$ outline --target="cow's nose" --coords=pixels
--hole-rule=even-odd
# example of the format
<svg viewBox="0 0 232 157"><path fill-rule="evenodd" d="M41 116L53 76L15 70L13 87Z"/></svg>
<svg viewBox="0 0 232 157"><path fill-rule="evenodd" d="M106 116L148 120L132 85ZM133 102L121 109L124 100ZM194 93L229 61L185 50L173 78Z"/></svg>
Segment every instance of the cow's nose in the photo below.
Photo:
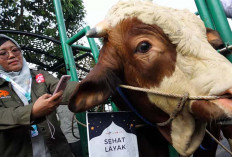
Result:
<svg viewBox="0 0 232 157"><path fill-rule="evenodd" d="M227 116L224 111L219 107L218 103L209 101L207 100L195 100L197 101L193 101L191 105L191 110L194 115L200 119L206 121L211 122L212 120L216 120L227 117Z"/></svg>

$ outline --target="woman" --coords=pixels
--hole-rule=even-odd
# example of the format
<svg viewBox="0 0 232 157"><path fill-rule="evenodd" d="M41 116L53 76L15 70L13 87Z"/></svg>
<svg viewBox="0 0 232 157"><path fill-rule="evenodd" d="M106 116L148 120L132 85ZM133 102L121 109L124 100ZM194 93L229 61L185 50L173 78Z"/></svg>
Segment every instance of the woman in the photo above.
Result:
<svg viewBox="0 0 232 157"><path fill-rule="evenodd" d="M59 126L55 112L60 103L67 104L69 96L76 85L76 82L70 82L65 91L51 95L55 89L58 80L48 73L44 71L36 71L32 70L30 71L24 58L21 52L19 44L13 39L5 35L0 34L0 156L9 157L27 157L31 156L36 157L71 157L72 155L70 148Z"/></svg>

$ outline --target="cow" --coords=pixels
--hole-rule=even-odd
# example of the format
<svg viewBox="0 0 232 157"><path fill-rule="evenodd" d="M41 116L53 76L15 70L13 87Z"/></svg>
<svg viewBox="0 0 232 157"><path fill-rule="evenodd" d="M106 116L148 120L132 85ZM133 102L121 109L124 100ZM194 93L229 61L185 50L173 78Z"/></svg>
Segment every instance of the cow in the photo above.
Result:
<svg viewBox="0 0 232 157"><path fill-rule="evenodd" d="M187 95L183 107L174 118L166 126L157 126L157 128L163 136L177 151L181 156L189 156L194 153L201 143L204 137L207 123L216 122L228 117L232 117L232 100L228 98L224 98L212 100L193 100L187 99L191 96L223 96L232 94L232 64L223 56L216 51L209 43L217 46L217 37L211 33L206 34L206 29L203 22L195 15L186 10L179 10L157 5L149 1L132 1L120 1L112 7L103 21L96 25L96 27L87 32L87 36L92 37L104 37L104 43L99 56L99 61L86 77L79 84L70 99L69 105L69 109L74 112L80 112L85 111L104 102L112 95L118 96L116 89L122 84L167 93L183 95ZM158 124L167 121L172 113L177 109L180 98L170 97L149 93L129 90L123 90L133 106L139 114L153 124ZM116 103L122 109L128 109L117 96ZM209 38L213 35L213 39L207 39L207 35Z"/></svg>

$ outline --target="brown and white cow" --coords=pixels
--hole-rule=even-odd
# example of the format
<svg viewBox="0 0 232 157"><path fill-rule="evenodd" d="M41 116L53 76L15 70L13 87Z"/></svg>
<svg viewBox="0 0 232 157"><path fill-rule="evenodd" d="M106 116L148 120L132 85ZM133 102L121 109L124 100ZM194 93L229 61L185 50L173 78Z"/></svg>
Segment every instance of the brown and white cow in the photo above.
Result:
<svg viewBox="0 0 232 157"><path fill-rule="evenodd" d="M211 96L227 94L232 94L232 64L224 57L215 51L207 40L206 33L206 29L202 21L193 14L186 10L180 10L159 6L149 1L121 1L111 8L104 21L100 23L93 29L88 32L88 35L94 37L104 37L104 44L100 52L99 61L93 69L87 76L78 86L70 100L69 109L75 112L81 112L89 109L104 102L110 95L114 94L116 87L122 84L151 89L168 93L178 94L182 95L187 92L191 96ZM167 127L157 127L162 134L182 156L187 156L193 153L200 145L204 136L207 122L215 121L228 117L232 117L232 100L228 99L219 99L215 100L188 100L183 109L173 121ZM180 98L175 98L160 96L154 94L132 91L127 91L126 94L138 112L152 123L158 123L166 121L176 108Z"/></svg>

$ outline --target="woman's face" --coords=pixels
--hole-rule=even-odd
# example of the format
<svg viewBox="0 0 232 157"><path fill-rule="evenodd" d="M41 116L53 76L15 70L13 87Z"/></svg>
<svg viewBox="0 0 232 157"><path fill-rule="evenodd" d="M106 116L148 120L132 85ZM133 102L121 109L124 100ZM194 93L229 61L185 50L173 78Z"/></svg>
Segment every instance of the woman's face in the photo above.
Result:
<svg viewBox="0 0 232 157"><path fill-rule="evenodd" d="M16 72L21 70L23 65L23 59L21 51L14 43L9 40L0 46L0 64L5 70L6 71L10 72L12 71Z"/></svg>

